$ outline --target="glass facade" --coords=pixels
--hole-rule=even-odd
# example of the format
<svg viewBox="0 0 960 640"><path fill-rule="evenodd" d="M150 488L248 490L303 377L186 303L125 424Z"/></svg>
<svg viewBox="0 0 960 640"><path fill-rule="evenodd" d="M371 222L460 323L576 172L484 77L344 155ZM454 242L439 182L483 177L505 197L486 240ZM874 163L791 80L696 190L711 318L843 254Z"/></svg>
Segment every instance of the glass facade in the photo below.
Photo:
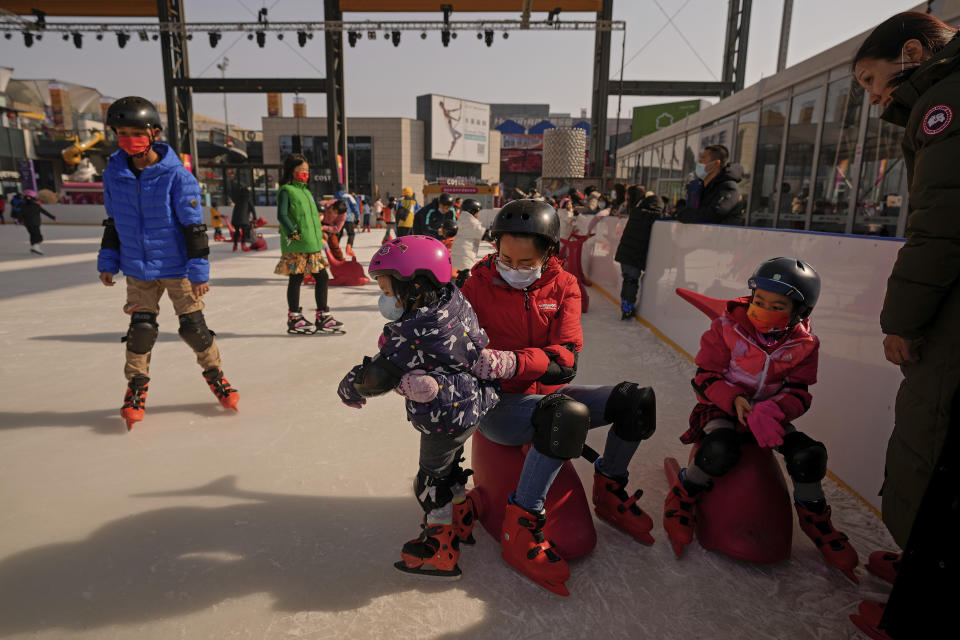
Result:
<svg viewBox="0 0 960 640"><path fill-rule="evenodd" d="M730 139L731 162L742 166L743 178L739 185L745 203L748 226L827 232L893 236L904 231L907 202L906 174L900 146L904 130L880 120L880 108L866 104L863 90L844 66L822 76L821 82L805 80L804 84L744 106L704 125L689 125L686 119L653 136L674 133L671 137L643 145L643 139L630 145L623 158L624 175L673 201L684 195L685 182L698 158L700 146L720 134Z"/></svg>

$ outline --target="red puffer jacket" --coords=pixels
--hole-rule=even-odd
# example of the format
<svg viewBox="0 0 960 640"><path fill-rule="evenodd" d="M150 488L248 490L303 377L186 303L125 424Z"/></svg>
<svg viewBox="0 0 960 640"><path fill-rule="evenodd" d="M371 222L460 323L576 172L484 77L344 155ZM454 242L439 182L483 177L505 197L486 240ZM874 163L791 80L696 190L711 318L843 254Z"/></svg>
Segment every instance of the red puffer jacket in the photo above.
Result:
<svg viewBox="0 0 960 640"><path fill-rule="evenodd" d="M495 253L476 264L461 291L474 308L480 324L490 338L488 348L513 351L517 356L517 372L513 378L501 381L504 393L531 394L549 394L564 385L546 385L536 381L546 372L552 358L561 366L574 367L583 343L581 321L581 297L576 278L564 270L555 257L550 258L540 278L526 290L514 289L501 279L496 269Z"/></svg>

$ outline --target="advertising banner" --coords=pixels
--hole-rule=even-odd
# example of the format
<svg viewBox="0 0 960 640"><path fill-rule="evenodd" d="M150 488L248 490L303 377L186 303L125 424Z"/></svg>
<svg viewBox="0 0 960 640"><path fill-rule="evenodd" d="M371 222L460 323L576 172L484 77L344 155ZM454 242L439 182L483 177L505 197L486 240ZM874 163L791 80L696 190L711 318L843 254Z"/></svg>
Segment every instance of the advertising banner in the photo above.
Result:
<svg viewBox="0 0 960 640"><path fill-rule="evenodd" d="M542 134L503 134L501 148L504 149L534 149L538 150L542 149L543 139Z"/></svg>
<svg viewBox="0 0 960 640"><path fill-rule="evenodd" d="M267 93L267 103L268 117L282 117L282 94L278 93Z"/></svg>
<svg viewBox="0 0 960 640"><path fill-rule="evenodd" d="M51 83L49 87L52 117L55 131L59 137L64 137L67 131L73 131L72 110L68 90L59 84Z"/></svg>
<svg viewBox="0 0 960 640"><path fill-rule="evenodd" d="M501 149L501 173L527 173L540 175L542 171L542 150L508 149Z"/></svg>
<svg viewBox="0 0 960 640"><path fill-rule="evenodd" d="M490 106L486 104L431 94L431 159L484 164L489 163L489 147Z"/></svg>
<svg viewBox="0 0 960 640"><path fill-rule="evenodd" d="M632 140L636 140L646 135L667 127L691 114L700 111L702 100L689 100L670 103L634 107L633 112Z"/></svg>
<svg viewBox="0 0 960 640"><path fill-rule="evenodd" d="M306 102L305 98L299 97L294 97L293 104L293 116L297 118L306 118Z"/></svg>
<svg viewBox="0 0 960 640"><path fill-rule="evenodd" d="M17 169L19 176L21 188L21 192L28 190L37 190L36 176L32 159L17 159Z"/></svg>
<svg viewBox="0 0 960 640"><path fill-rule="evenodd" d="M102 120L103 123L106 124L107 116L107 112L109 108L113 101L109 98L101 97L100 100L100 104Z"/></svg>

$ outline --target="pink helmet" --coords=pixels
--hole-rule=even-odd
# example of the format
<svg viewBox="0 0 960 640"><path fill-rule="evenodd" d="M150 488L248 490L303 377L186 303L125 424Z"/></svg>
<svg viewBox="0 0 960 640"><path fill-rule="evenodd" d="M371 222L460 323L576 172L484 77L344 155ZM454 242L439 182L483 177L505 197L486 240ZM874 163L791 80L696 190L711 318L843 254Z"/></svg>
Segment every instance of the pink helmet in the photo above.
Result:
<svg viewBox="0 0 960 640"><path fill-rule="evenodd" d="M38 196L38 192L32 189L26 189L23 193L24 196L29 197L36 199Z"/></svg>
<svg viewBox="0 0 960 640"><path fill-rule="evenodd" d="M438 240L429 236L409 235L397 238L385 244L376 253L370 263L369 271L371 276L389 275L401 280L409 280L418 275L427 275L437 284L445 284L450 282L452 277L452 264L448 249Z"/></svg>

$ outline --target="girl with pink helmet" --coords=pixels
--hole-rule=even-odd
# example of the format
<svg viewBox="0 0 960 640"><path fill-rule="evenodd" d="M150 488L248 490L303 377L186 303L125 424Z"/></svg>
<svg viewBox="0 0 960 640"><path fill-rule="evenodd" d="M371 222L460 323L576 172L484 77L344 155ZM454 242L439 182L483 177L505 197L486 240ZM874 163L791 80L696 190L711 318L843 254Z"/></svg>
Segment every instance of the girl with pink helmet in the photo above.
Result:
<svg viewBox="0 0 960 640"><path fill-rule="evenodd" d="M481 417L498 402L498 383L479 379L471 372L488 340L470 305L451 281L452 268L448 251L440 241L426 236L404 236L383 244L370 263L370 275L376 279L382 292L378 305L387 322L379 339L379 352L351 370L340 383L338 394L345 405L360 409L368 398L394 390L405 399L407 418L420 433L419 471L414 482L415 495L424 512L421 536L404 544L396 568L407 573L457 579L462 574L458 564L460 543L473 544L471 531L476 514L471 501L465 497L465 484L472 471L460 467L464 444L476 429Z"/></svg>
<svg viewBox="0 0 960 640"><path fill-rule="evenodd" d="M23 198L18 214L20 220L26 228L29 234L30 252L37 255L43 255L40 246L43 240L43 237L40 231L41 221L41 214L45 215L52 220L56 221L55 217L45 209L41 205L38 199L38 193L34 190L28 189L24 191Z"/></svg>

